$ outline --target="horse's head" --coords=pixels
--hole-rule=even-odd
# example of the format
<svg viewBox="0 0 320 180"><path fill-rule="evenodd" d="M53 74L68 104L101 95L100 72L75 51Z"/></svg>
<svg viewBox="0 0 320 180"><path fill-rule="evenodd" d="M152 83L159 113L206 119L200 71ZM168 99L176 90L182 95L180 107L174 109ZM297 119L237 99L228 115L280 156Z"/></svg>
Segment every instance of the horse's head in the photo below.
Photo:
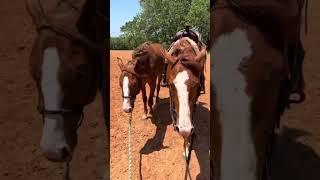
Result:
<svg viewBox="0 0 320 180"><path fill-rule="evenodd" d="M123 111L127 113L133 112L132 111L134 107L134 104L136 97L137 94L139 94L141 87L141 79L137 73L135 73L134 68L130 61L125 65L119 57L118 59L118 64L121 71L122 71L119 79L119 83L122 90L123 104Z"/></svg>
<svg viewBox="0 0 320 180"><path fill-rule="evenodd" d="M193 114L195 109L196 102L199 96L200 81L199 80L199 74L202 70L203 65L201 60L205 58L206 54L205 50L200 52L194 52L192 45L184 38L177 41L169 52L166 57L169 62L169 66L167 72L167 81L169 86L171 101L171 106L170 108L172 117L174 121L174 127L184 138L188 138L193 132L194 127L192 122L193 118Z"/></svg>
<svg viewBox="0 0 320 180"><path fill-rule="evenodd" d="M57 36L49 33L43 32L35 42L31 56L31 72L33 77L36 82L39 96L39 102L38 109L43 115L44 124L41 142L41 147L45 155L48 159L57 161L64 160L70 156L77 142L77 138L76 131L82 119L82 110L85 105L91 102L94 98L97 90L98 84L96 64L84 47L80 46L61 36Z"/></svg>
<svg viewBox="0 0 320 180"><path fill-rule="evenodd" d="M78 39L73 37L72 33L67 35L50 26L39 29L39 33L34 43L30 58L30 69L32 76L36 83L38 92L38 110L43 116L43 128L41 142L40 146L46 158L52 161L63 161L70 160L74 149L77 143L77 130L83 118L83 107L94 100L98 86L98 56L97 51L90 48ZM93 30L88 29L83 25L79 25L78 30L85 35ZM90 13L91 17L94 14L86 8L86 13L83 14L87 18ZM81 15L78 23L83 24L81 20L83 16ZM41 25L35 23L38 29ZM35 8L29 11L34 12ZM64 4L64 7L68 6Z"/></svg>

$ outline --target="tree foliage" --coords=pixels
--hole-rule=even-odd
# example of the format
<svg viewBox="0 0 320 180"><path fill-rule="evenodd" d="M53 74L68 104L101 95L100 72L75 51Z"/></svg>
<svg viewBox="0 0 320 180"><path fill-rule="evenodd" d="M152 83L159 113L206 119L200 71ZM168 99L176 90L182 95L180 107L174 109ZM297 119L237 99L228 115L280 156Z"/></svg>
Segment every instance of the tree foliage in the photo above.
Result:
<svg viewBox="0 0 320 180"><path fill-rule="evenodd" d="M133 49L145 41L149 41L161 43L164 45L168 45L172 36L174 36L176 32L182 29L187 25L196 28L200 32L202 36L202 40L206 43L209 37L209 0L144 0L140 0L141 12L133 18L133 20L126 22L121 28L121 32L124 34L118 39L113 40L121 40L121 43L125 43L125 47ZM115 47L112 40L111 42L111 49L115 49L116 45Z"/></svg>
<svg viewBox="0 0 320 180"><path fill-rule="evenodd" d="M187 23L192 25L192 26L197 28L197 29L201 35L204 42L205 43L209 44L209 40L210 24L210 13L209 15L210 9L210 2L207 0L193 0L189 11L186 19Z"/></svg>

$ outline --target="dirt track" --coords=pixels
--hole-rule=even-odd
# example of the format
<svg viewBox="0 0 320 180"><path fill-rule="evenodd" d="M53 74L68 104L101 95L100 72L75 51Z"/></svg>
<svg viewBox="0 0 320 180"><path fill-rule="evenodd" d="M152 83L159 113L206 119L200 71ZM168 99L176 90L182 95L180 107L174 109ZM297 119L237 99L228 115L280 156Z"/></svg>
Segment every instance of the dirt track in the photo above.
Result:
<svg viewBox="0 0 320 180"><path fill-rule="evenodd" d="M33 180L37 179L42 180L61 180L62 169L60 164L52 163L40 156L39 146L42 127L42 122L36 109L37 97L35 86L31 79L28 70L28 59L32 42L35 37L35 32L30 20L25 10L23 1L19 0L14 0L10 1L1 1L0 6L0 25L1 29L0 36L0 138L0 180ZM86 109L84 122L78 131L79 140L71 166L71 177L74 179L102 179L101 177L105 176L106 153L105 146L106 146L105 125L102 114L100 96L98 95L94 103L90 104Z"/></svg>
<svg viewBox="0 0 320 180"><path fill-rule="evenodd" d="M183 139L177 132L173 131L169 110L168 88L162 88L160 91L160 102L155 109L154 119L145 121L141 119L143 111L143 107L141 94L138 95L133 113L132 129L133 163L133 179L157 179L183 179L185 174L185 161L182 156L183 148ZM116 61L116 56L126 60L131 59L131 51L111 51L110 59L111 75L110 83L111 87L111 132L110 146L111 162L111 179L128 179L128 115L122 111L122 102L121 91L119 83L120 70ZM207 93L199 97L199 103L195 115L195 131L196 137L190 163L190 172L192 179L209 179L209 136L210 132L209 127L210 107L209 84L210 80L209 75L209 65L210 61L208 59L206 69L206 89Z"/></svg>

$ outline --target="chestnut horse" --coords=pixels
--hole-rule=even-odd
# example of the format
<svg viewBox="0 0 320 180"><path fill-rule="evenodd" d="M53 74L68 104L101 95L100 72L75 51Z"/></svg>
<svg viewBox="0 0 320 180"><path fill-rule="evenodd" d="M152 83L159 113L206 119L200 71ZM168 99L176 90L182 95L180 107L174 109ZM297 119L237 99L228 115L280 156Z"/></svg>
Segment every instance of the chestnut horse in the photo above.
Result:
<svg viewBox="0 0 320 180"><path fill-rule="evenodd" d="M127 64L123 64L122 59L118 58L118 64L121 71L121 75L119 79L119 83L122 91L123 103L123 111L129 114L133 110L136 97L141 91L144 105L144 113L142 117L144 119L151 117L153 113L154 97L154 93L157 89L156 96L156 102L158 102L159 96L160 87L160 83L162 78L161 73L165 60L163 56L164 50L160 44L148 42L145 42L135 49L132 55L132 60L128 61ZM150 88L149 99L146 95L146 86L147 82ZM148 102L149 111L147 107Z"/></svg>
<svg viewBox="0 0 320 180"><path fill-rule="evenodd" d="M193 128L194 130L193 122L194 118L193 117L196 106L196 103L200 94L200 76L203 70L204 63L203 62L206 57L206 49L199 51L198 47L195 42L191 39L187 37L183 37L175 42L169 51L169 53L166 53L166 58L169 62L167 70L167 81L169 89L170 97L170 112L173 122L174 129L184 138L184 155L187 161L189 161L190 153L191 153L190 149L192 144L193 136Z"/></svg>
<svg viewBox="0 0 320 180"><path fill-rule="evenodd" d="M213 107L212 126L211 150L215 180L253 180L270 179L270 159L275 135L274 130L284 110L283 104L288 98L290 92L284 86L284 82L288 80L288 53L289 45L293 42L298 42L300 37L301 10L303 6L302 0L292 1L261 1L215 0L211 14L211 52L213 59L213 75L211 84L214 92L212 98Z"/></svg>

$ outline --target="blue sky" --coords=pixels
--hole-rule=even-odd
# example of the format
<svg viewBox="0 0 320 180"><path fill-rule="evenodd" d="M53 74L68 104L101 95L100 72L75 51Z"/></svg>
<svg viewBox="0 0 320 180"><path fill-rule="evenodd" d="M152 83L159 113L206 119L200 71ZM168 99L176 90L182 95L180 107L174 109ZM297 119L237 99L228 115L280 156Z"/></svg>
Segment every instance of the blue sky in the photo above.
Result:
<svg viewBox="0 0 320 180"><path fill-rule="evenodd" d="M135 15L140 11L140 7L139 0L111 0L110 5L110 36L112 37L116 37L120 35L120 27L126 23L128 21L132 20Z"/></svg>

